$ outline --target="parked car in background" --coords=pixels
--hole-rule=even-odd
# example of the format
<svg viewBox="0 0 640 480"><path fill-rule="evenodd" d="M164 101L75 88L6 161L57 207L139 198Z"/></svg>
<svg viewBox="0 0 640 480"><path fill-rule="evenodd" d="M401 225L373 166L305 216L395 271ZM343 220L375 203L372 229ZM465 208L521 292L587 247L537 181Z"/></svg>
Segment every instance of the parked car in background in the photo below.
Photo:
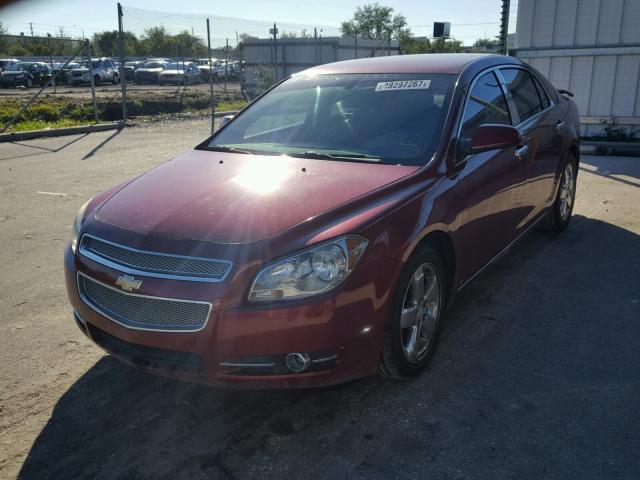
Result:
<svg viewBox="0 0 640 480"><path fill-rule="evenodd" d="M119 81L119 75L118 70L115 65L114 61L108 58L94 58L92 60L93 76L94 84L99 85L102 83L110 83L117 84ZM89 61L87 60L81 62L78 67L71 70L71 74L69 80L69 84L76 85L91 83L91 71Z"/></svg>
<svg viewBox="0 0 640 480"><path fill-rule="evenodd" d="M183 85L194 84L199 84L201 81L200 72L196 64L191 62L185 63L179 62L166 64L164 71L159 72L158 81L159 85L170 84L179 84Z"/></svg>
<svg viewBox="0 0 640 480"><path fill-rule="evenodd" d="M71 76L71 70L79 68L79 63L71 62L65 66L65 63L58 62L54 62L51 66L53 75L58 74L55 80L56 84L64 84L68 83Z"/></svg>
<svg viewBox="0 0 640 480"><path fill-rule="evenodd" d="M127 61L123 67L124 75L126 81L133 81L135 78L135 71L146 62L144 61Z"/></svg>
<svg viewBox="0 0 640 480"><path fill-rule="evenodd" d="M167 59L151 59L146 61L143 65L137 68L134 76L136 84L154 84L158 83L158 76L166 67L171 61Z"/></svg>
<svg viewBox="0 0 640 480"><path fill-rule="evenodd" d="M210 75L214 77L214 81L217 77L216 69L215 65L216 59L212 59L212 63L210 68L208 59L201 59L196 63L199 63L197 67L200 73L201 80L204 82L209 82Z"/></svg>
<svg viewBox="0 0 640 480"><path fill-rule="evenodd" d="M535 227L554 232L564 231L571 221L579 162L579 119L576 105L556 90L538 71L515 57L472 54L438 54L377 57L320 65L287 79L257 99L196 148L88 201L78 212L65 254L66 284L77 325L85 335L120 360L156 374L198 382L251 388L320 386L345 381L379 372L393 378L409 378L423 371L434 352L446 310L461 289Z"/></svg>
<svg viewBox="0 0 640 480"><path fill-rule="evenodd" d="M0 73L6 69L9 66L15 63L19 63L21 61L20 60L13 58L15 59L7 58L4 58L0 59Z"/></svg>
<svg viewBox="0 0 640 480"><path fill-rule="evenodd" d="M48 82L52 74L51 68L48 64L41 62L22 62L10 64L3 72L1 81L2 87L9 87L22 86L29 88L36 85L43 86Z"/></svg>

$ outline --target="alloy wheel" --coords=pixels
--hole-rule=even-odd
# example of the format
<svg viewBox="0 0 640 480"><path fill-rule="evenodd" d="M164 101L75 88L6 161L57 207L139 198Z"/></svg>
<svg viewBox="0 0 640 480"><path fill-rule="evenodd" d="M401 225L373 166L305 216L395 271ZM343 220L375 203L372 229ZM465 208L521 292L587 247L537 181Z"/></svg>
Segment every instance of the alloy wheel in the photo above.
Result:
<svg viewBox="0 0 640 480"><path fill-rule="evenodd" d="M561 180L559 196L559 211L562 221L566 220L570 214L573 205L575 193L575 184L576 186L574 168L572 163L567 163L564 169Z"/></svg>
<svg viewBox="0 0 640 480"><path fill-rule="evenodd" d="M433 342L438 325L441 307L441 293L440 280L434 266L430 263L424 263L417 268L411 279L404 296L400 321L402 349L406 359L412 363L418 363L426 356Z"/></svg>

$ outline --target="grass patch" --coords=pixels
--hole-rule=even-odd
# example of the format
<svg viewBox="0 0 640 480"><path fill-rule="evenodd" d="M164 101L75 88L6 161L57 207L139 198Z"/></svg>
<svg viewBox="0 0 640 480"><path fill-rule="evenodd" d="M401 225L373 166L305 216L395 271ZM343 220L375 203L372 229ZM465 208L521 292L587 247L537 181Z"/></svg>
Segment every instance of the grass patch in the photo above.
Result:
<svg viewBox="0 0 640 480"><path fill-rule="evenodd" d="M235 101L222 101L216 105L216 111L231 111L240 110L245 107L249 102L245 100L237 100Z"/></svg>
<svg viewBox="0 0 640 480"><path fill-rule="evenodd" d="M37 120L26 120L15 123L8 128L7 132L14 132L32 130L37 130L78 126L95 124L94 121L85 120L63 119L53 121Z"/></svg>
<svg viewBox="0 0 640 480"><path fill-rule="evenodd" d="M28 108L7 131L21 131L35 129L53 128L92 124L94 119L91 99L77 98L45 95ZM131 98L127 103L127 111L131 117L181 113L191 112L198 113L205 113L210 111L209 95L203 94L183 96L175 100L170 98L151 95L146 98ZM101 121L116 121L121 119L121 102L117 101L98 99L98 116ZM18 113L26 100L21 98L17 99L0 97L0 125L4 125ZM244 100L225 95L216 97L216 111L229 111L242 109L248 102Z"/></svg>

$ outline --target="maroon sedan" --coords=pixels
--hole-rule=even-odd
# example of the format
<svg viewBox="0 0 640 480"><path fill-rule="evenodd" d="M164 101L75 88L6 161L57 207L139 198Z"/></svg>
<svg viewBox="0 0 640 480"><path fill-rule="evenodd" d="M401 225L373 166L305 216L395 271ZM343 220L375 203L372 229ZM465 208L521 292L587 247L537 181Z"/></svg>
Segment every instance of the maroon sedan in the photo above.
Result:
<svg viewBox="0 0 640 480"><path fill-rule="evenodd" d="M579 158L578 116L576 107L534 69L514 58L494 55L446 54L371 58L318 66L288 78L264 94L196 148L90 200L77 214L72 241L65 253L66 282L77 325L93 341L120 360L154 373L203 383L255 387L306 387L340 382L378 372L393 377L409 377L422 371L434 352L446 307L464 286L535 226L557 232L566 229L571 217Z"/></svg>

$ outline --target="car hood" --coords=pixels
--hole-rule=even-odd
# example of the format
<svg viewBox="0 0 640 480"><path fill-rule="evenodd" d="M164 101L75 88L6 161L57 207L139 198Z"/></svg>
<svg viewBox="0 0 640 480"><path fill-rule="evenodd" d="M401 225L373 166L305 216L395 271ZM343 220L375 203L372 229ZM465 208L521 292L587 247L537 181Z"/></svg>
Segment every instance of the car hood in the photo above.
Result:
<svg viewBox="0 0 640 480"><path fill-rule="evenodd" d="M139 68L135 71L138 72L147 73L156 73L161 72L164 70L161 68Z"/></svg>
<svg viewBox="0 0 640 480"><path fill-rule="evenodd" d="M304 159L281 156L264 156L194 150L161 165L137 178L114 195L97 210L96 217L99 221L124 229L147 235L181 239L230 243L242 243L253 242L275 234L417 171L418 167Z"/></svg>
<svg viewBox="0 0 640 480"><path fill-rule="evenodd" d="M91 70L88 68L75 68L70 70L72 71L70 72L75 73L87 73ZM97 67L96 69L93 70L97 70Z"/></svg>
<svg viewBox="0 0 640 480"><path fill-rule="evenodd" d="M26 73L28 72L22 71L6 71L2 73L5 76L16 76L21 75Z"/></svg>
<svg viewBox="0 0 640 480"><path fill-rule="evenodd" d="M184 70L165 70L161 72L161 75L182 75L184 74Z"/></svg>

